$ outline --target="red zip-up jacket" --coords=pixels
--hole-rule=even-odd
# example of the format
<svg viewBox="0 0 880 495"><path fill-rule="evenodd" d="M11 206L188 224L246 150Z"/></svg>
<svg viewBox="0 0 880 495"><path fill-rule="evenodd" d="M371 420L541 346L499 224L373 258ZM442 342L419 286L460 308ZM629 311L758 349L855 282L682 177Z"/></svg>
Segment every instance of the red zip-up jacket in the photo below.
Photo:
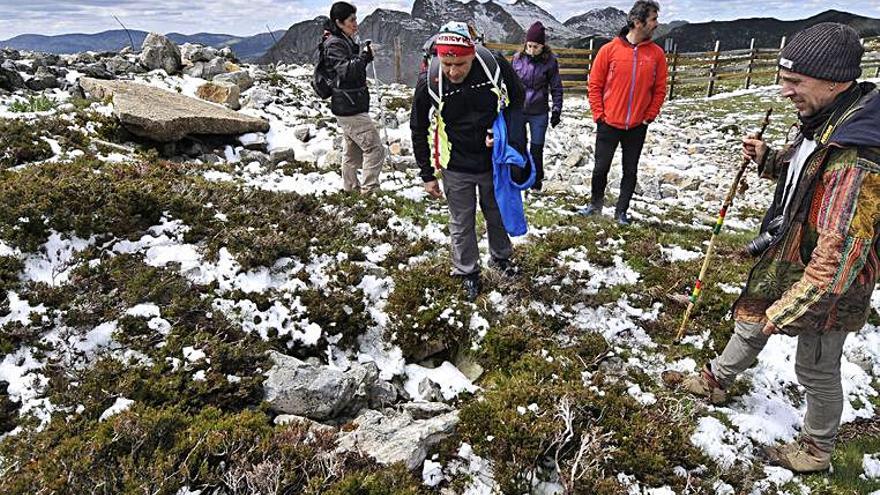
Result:
<svg viewBox="0 0 880 495"><path fill-rule="evenodd" d="M667 66L664 52L657 44L650 40L633 45L620 35L600 48L593 64L588 83L589 99L594 121L603 121L613 127L626 130L654 120L658 115L666 94Z"/></svg>

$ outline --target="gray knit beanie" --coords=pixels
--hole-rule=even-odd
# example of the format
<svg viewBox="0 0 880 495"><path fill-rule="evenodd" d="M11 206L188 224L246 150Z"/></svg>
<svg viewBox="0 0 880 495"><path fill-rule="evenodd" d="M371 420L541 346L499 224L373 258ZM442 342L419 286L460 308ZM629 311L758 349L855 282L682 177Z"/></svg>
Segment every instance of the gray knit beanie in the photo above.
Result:
<svg viewBox="0 0 880 495"><path fill-rule="evenodd" d="M779 66L800 74L824 80L842 82L853 81L861 75L861 59L864 51L856 31L847 25L836 23L827 22L814 25L795 34L790 42L783 49L780 56Z"/></svg>

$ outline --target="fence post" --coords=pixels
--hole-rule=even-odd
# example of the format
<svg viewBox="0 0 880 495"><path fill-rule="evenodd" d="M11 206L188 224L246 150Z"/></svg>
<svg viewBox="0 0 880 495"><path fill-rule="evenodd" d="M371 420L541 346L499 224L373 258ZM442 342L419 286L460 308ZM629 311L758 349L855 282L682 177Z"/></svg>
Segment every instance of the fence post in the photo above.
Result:
<svg viewBox="0 0 880 495"><path fill-rule="evenodd" d="M774 82L774 84L779 84L780 74L780 68L778 64L777 63L777 68L775 77ZM779 55L781 56L781 52L785 46L786 42L786 38L784 35L781 40L779 51Z"/></svg>
<svg viewBox="0 0 880 495"><path fill-rule="evenodd" d="M400 36L395 37L394 44L395 66L395 80L398 84L402 84L401 63L401 51Z"/></svg>
<svg viewBox="0 0 880 495"><path fill-rule="evenodd" d="M715 80L717 74L717 70L718 62L720 54L720 40L716 40L716 41L712 66L710 70L710 74L708 86L707 91L707 97L711 97L713 95Z"/></svg>
<svg viewBox="0 0 880 495"><path fill-rule="evenodd" d="M745 84L745 89L749 89L752 75L754 62L756 54L755 51L755 38L751 38L750 47L750 54Z"/></svg>
<svg viewBox="0 0 880 495"><path fill-rule="evenodd" d="M669 99L670 101L674 99L674 94L676 74L677 70L678 54L678 48L676 43L673 47L673 55L671 75L670 85L669 92Z"/></svg>
<svg viewBox="0 0 880 495"><path fill-rule="evenodd" d="M594 37L590 37L589 48L590 52L588 56L587 73L587 82L589 82L589 79L592 68L592 64L594 59Z"/></svg>

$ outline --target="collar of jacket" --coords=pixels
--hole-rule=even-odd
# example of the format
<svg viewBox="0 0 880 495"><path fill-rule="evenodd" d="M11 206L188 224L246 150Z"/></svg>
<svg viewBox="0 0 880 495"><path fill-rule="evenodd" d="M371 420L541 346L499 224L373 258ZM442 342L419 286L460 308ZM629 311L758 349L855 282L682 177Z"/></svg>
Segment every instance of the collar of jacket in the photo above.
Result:
<svg viewBox="0 0 880 495"><path fill-rule="evenodd" d="M617 37L629 48L641 47L650 44L654 42L652 38L643 41L637 44L633 44L626 38L626 34L622 34Z"/></svg>

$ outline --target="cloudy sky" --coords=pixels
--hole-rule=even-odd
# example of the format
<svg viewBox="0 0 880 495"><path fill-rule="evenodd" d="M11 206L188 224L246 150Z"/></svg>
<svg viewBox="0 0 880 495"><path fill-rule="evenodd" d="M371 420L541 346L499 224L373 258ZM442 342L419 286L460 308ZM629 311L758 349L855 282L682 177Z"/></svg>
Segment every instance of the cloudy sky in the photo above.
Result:
<svg viewBox="0 0 880 495"><path fill-rule="evenodd" d="M265 32L267 24L274 30L289 28L290 24L327 13L331 1L305 0L0 0L0 40L24 33L51 34L74 33L91 33L118 28L114 14L129 28L148 31L192 33L205 32L247 35ZM770 16L788 20L803 18L833 8L880 19L880 0L843 1L835 0L764 0L724 1L702 0L661 0L661 21L680 19L696 22ZM597 0L534 0L561 21L591 9L614 6L627 11L633 1ZM377 7L406 11L410 11L413 0L397 0L385 1L367 0L353 2L360 7L361 18Z"/></svg>

